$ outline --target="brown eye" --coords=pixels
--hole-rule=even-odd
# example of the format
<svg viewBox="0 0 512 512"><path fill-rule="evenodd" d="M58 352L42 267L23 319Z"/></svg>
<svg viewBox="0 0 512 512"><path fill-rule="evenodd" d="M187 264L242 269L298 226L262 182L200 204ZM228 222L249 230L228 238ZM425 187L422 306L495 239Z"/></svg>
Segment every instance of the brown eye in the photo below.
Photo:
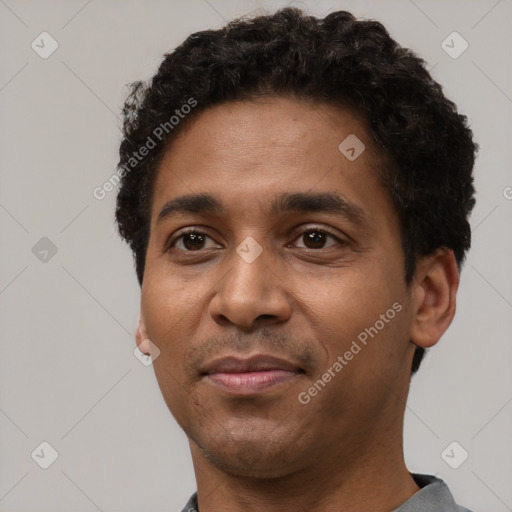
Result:
<svg viewBox="0 0 512 512"><path fill-rule="evenodd" d="M322 229L313 228L309 228L308 230L302 232L298 239L302 240L304 244L304 248L311 249L319 249L328 248L324 246L329 238L333 239L338 243L342 243L342 240L330 233ZM332 244L330 247L337 244Z"/></svg>
<svg viewBox="0 0 512 512"><path fill-rule="evenodd" d="M204 233L197 231L191 230L181 234L181 235L174 239L174 241L170 244L169 249L174 248L187 252L191 252L203 249L207 239L212 239Z"/></svg>

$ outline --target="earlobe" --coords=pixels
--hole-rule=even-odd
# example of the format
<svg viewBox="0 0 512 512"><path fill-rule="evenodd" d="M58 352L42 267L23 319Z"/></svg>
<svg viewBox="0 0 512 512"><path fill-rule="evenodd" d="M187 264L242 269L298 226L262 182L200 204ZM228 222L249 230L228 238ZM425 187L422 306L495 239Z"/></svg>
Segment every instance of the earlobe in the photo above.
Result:
<svg viewBox="0 0 512 512"><path fill-rule="evenodd" d="M440 249L432 255L422 258L418 263L413 285L414 303L413 301L414 313L411 328L411 341L416 345L424 348L428 348L436 344L452 322L456 307L456 294L459 282L459 274L453 250Z"/></svg>
<svg viewBox="0 0 512 512"><path fill-rule="evenodd" d="M142 312L140 312L139 318L135 335L137 345L140 351L146 355L150 356L150 342L145 323L144 317Z"/></svg>

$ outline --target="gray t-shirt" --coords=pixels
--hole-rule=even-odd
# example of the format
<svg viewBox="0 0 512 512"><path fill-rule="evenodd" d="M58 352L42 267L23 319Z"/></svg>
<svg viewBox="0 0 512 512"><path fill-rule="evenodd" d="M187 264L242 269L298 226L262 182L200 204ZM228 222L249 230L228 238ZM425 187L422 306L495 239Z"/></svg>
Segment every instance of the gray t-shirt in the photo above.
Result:
<svg viewBox="0 0 512 512"><path fill-rule="evenodd" d="M430 475L417 474L411 473L412 477L420 488L420 490L399 507L391 512L470 512L469 510L456 504L446 484L440 479ZM197 493L195 493L181 512L199 512L197 501Z"/></svg>

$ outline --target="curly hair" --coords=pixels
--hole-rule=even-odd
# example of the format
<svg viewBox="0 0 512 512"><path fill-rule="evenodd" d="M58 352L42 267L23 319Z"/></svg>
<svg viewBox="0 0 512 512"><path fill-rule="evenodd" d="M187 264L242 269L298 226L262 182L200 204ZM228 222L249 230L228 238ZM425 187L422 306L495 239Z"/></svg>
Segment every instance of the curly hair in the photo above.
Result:
<svg viewBox="0 0 512 512"><path fill-rule="evenodd" d="M343 11L334 12L321 19L307 15L297 8L286 8L269 15L234 20L219 30L207 30L194 33L172 52L166 54L157 72L148 83L134 81L123 109L123 131L118 168L120 187L117 198L116 218L120 235L133 250L138 281L142 284L149 233L152 192L156 169L169 142L206 108L226 102L270 95L285 95L311 99L324 103L350 105L369 123L372 136L384 162L379 176L393 201L399 218L405 262L405 282L411 283L418 257L431 254L439 247L453 250L459 269L470 246L471 234L468 217L475 203L472 172L477 148L465 116L458 114L455 104L444 96L441 86L432 79L423 60L412 51L394 41L381 23L371 20L357 20L351 13ZM419 346L414 354L412 373L416 372L425 352ZM133 158L149 141L153 144L144 158Z"/></svg>

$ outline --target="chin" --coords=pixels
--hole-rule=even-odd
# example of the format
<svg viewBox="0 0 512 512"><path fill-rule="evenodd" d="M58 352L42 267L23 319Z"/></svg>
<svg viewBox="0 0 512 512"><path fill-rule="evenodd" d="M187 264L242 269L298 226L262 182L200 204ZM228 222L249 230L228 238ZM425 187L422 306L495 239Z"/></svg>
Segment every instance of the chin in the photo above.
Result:
<svg viewBox="0 0 512 512"><path fill-rule="evenodd" d="M279 454L275 453L268 453L266 448L260 446L259 450L237 450L236 448L228 453L226 451L201 449L205 458L223 472L232 476L244 478L273 479L285 477L294 472L295 458L296 454L289 453L287 458L285 453L281 450Z"/></svg>
<svg viewBox="0 0 512 512"><path fill-rule="evenodd" d="M298 448L299 444L292 433L286 435L282 432L273 432L272 436L267 432L260 432L258 436L255 431L249 432L245 429L237 435L224 431L218 432L219 436L210 439L206 442L196 443L200 448L206 459L224 472L238 477L257 478L266 479L284 477L297 470L300 465L301 454Z"/></svg>

